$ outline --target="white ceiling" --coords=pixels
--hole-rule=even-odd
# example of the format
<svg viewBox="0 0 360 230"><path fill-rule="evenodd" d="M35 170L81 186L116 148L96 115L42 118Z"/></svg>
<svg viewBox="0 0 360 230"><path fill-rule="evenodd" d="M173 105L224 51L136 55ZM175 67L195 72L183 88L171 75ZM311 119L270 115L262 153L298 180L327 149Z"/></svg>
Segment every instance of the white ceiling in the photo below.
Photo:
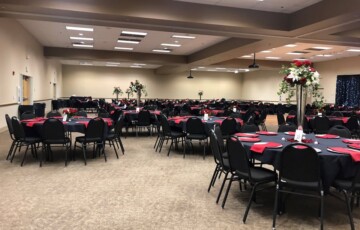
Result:
<svg viewBox="0 0 360 230"><path fill-rule="evenodd" d="M161 65L148 64L141 62L106 62L98 61L80 60L62 60L61 63L65 65L77 65L96 66L101 66L117 68L132 68L151 69L155 69L160 67Z"/></svg>
<svg viewBox="0 0 360 230"><path fill-rule="evenodd" d="M68 24L56 22L25 20L18 20L29 32L33 34L40 43L45 46L54 47L73 48L71 39L70 41L70 36L79 37L79 32L68 30L66 30L66 26L72 26L89 27L94 28L94 32L82 32L84 37L89 37L94 38L94 42L87 42L86 44L93 44L95 50L114 50L114 46L129 47L135 48L129 52L149 53L153 53L152 50L164 48L160 43L174 43L181 44L181 47L167 47L173 51L167 54L180 55L187 55L203 49L226 39L225 37L202 35L194 35L197 39L175 39L171 37L174 33L158 31L143 30L139 30L128 28L119 28L98 26L86 25ZM148 34L141 40L140 44L122 44L117 42L122 30L141 32L147 32Z"/></svg>
<svg viewBox="0 0 360 230"><path fill-rule="evenodd" d="M285 13L292 13L309 6L321 1L322 0L261 0L263 1L255 0L174 0L177 1L195 3L211 5L215 5L222 6L237 8L250 9L264 11L276 12Z"/></svg>

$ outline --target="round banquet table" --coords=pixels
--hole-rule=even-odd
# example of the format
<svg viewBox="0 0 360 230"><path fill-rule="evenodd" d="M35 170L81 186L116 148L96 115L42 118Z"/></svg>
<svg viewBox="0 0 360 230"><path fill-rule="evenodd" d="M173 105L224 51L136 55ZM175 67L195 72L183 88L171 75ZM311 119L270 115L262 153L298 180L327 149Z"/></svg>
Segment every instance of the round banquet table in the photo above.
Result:
<svg viewBox="0 0 360 230"><path fill-rule="evenodd" d="M314 134L306 134L306 139L310 139L318 142L318 144L310 143L305 143L309 145L322 151L317 154L319 154L321 165L321 170L324 188L328 190L331 185L336 177L347 178L353 177L356 172L356 163L352 159L350 155L331 152L326 149L329 147L347 147L346 143L342 142L343 138L331 139L324 139L316 137ZM245 148L248 152L249 156L263 163L272 165L278 169L280 157L280 153L284 147L290 144L294 143L287 140L288 139L293 138L293 136L283 133L279 133L275 136L265 135L258 135L262 142L274 142L282 144L284 146L281 148L266 148L263 153L257 153L249 150L254 143L255 142L246 142L242 141ZM286 140L282 140L283 137Z"/></svg>

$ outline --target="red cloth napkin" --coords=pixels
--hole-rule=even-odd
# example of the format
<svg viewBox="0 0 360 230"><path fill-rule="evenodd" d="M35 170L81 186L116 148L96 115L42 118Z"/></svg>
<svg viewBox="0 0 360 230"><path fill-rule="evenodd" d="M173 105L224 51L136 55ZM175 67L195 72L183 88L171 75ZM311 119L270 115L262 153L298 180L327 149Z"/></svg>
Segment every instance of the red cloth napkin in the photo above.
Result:
<svg viewBox="0 0 360 230"><path fill-rule="evenodd" d="M258 133L256 134L265 135L271 136L275 136L279 133L273 132L263 131L259 131L255 133Z"/></svg>
<svg viewBox="0 0 360 230"><path fill-rule="evenodd" d="M246 137L255 138L259 136L258 134L246 133L236 133L233 135L240 137Z"/></svg>
<svg viewBox="0 0 360 230"><path fill-rule="evenodd" d="M257 153L262 154L266 148L278 148L282 147L282 144L274 142L267 142L263 144L262 143L251 145L253 146L249 149L252 151Z"/></svg>
<svg viewBox="0 0 360 230"><path fill-rule="evenodd" d="M239 118L235 118L236 122L241 124L242 126L243 124L243 120Z"/></svg>
<svg viewBox="0 0 360 230"><path fill-rule="evenodd" d="M345 142L343 143L352 144L360 144L360 140L350 139L345 139L341 141Z"/></svg>
<svg viewBox="0 0 360 230"><path fill-rule="evenodd" d="M249 142L255 142L262 141L258 138L255 138L245 137L240 137L239 139L240 141Z"/></svg>
<svg viewBox="0 0 360 230"><path fill-rule="evenodd" d="M349 144L348 147L360 150L360 144Z"/></svg>
<svg viewBox="0 0 360 230"><path fill-rule="evenodd" d="M288 115L287 118L291 119L295 118L295 115Z"/></svg>
<svg viewBox="0 0 360 230"><path fill-rule="evenodd" d="M352 157L353 161L358 162L360 161L360 151L342 147L329 147L328 149L331 151L338 152L336 153L348 154Z"/></svg>
<svg viewBox="0 0 360 230"><path fill-rule="evenodd" d="M31 121L26 123L26 126L31 127L32 127L36 124L42 124L46 121L45 120L42 120L38 121Z"/></svg>
<svg viewBox="0 0 360 230"><path fill-rule="evenodd" d="M101 118L108 124L106 125L111 126L113 121L112 120L111 118Z"/></svg>
<svg viewBox="0 0 360 230"><path fill-rule="evenodd" d="M329 134L323 134L319 135L315 135L317 138L330 139L340 138L338 137L340 136Z"/></svg>

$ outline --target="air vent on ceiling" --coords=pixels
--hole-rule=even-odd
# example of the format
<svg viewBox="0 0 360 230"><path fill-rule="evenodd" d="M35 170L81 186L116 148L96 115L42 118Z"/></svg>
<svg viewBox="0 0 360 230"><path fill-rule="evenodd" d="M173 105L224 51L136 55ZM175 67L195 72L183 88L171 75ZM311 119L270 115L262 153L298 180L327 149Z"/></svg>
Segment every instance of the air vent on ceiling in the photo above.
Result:
<svg viewBox="0 0 360 230"><path fill-rule="evenodd" d="M314 48L308 48L304 50L313 51L321 51L326 50L328 49Z"/></svg>
<svg viewBox="0 0 360 230"><path fill-rule="evenodd" d="M290 53L303 54L307 54L310 52L302 51L293 51Z"/></svg>

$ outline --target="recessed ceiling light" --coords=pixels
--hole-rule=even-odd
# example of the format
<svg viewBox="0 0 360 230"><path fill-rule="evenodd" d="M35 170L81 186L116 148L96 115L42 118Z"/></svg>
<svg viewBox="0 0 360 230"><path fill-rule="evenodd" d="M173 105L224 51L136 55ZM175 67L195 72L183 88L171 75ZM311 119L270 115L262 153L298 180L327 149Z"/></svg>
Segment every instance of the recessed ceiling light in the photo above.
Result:
<svg viewBox="0 0 360 230"><path fill-rule="evenodd" d="M93 48L93 45L85 44L71 44L75 47L79 47L88 48Z"/></svg>
<svg viewBox="0 0 360 230"><path fill-rule="evenodd" d="M209 69L207 71L214 72L218 71L214 69Z"/></svg>
<svg viewBox="0 0 360 230"><path fill-rule="evenodd" d="M128 40L122 39L118 39L117 43L118 42L119 43L134 44L139 44L140 42L141 41L133 40Z"/></svg>
<svg viewBox="0 0 360 230"><path fill-rule="evenodd" d="M134 65L129 66L132 68L142 68L142 66Z"/></svg>
<svg viewBox="0 0 360 230"><path fill-rule="evenodd" d="M349 49L345 51L354 52L360 52L360 49Z"/></svg>
<svg viewBox="0 0 360 230"><path fill-rule="evenodd" d="M332 47L311 47L315 49L326 50L332 49Z"/></svg>
<svg viewBox="0 0 360 230"><path fill-rule="evenodd" d="M334 55L328 54L320 54L315 56L322 57L331 57Z"/></svg>
<svg viewBox="0 0 360 230"><path fill-rule="evenodd" d="M250 58L254 56L250 55L244 55L241 57L246 58Z"/></svg>
<svg viewBox="0 0 360 230"><path fill-rule="evenodd" d="M106 64L107 67L119 67L119 65L111 64Z"/></svg>
<svg viewBox="0 0 360 230"><path fill-rule="evenodd" d="M266 59L270 59L277 60L281 58L279 57L275 57L269 56L271 57L266 57Z"/></svg>
<svg viewBox="0 0 360 230"><path fill-rule="evenodd" d="M127 47L114 47L115 50L133 50L133 48Z"/></svg>
<svg viewBox="0 0 360 230"><path fill-rule="evenodd" d="M206 68L202 66L198 67L200 69Z"/></svg>
<svg viewBox="0 0 360 230"><path fill-rule="evenodd" d="M121 63L117 62L108 62L105 64L112 65L119 65Z"/></svg>
<svg viewBox="0 0 360 230"><path fill-rule="evenodd" d="M131 35L146 36L147 34L147 32L142 32L128 31L122 31L121 34L130 35Z"/></svg>
<svg viewBox="0 0 360 230"><path fill-rule="evenodd" d="M66 26L66 29L69 30L84 31L93 32L94 30L93 28L83 27L68 26Z"/></svg>
<svg viewBox="0 0 360 230"><path fill-rule="evenodd" d="M234 73L237 74L238 72L238 70L235 70Z"/></svg>
<svg viewBox="0 0 360 230"><path fill-rule="evenodd" d="M91 41L95 40L93 38L81 37L70 37L71 40L80 40Z"/></svg>
<svg viewBox="0 0 360 230"><path fill-rule="evenodd" d="M225 70L227 68L219 67L215 69L219 70Z"/></svg>
<svg viewBox="0 0 360 230"><path fill-rule="evenodd" d="M301 61L305 61L309 59L305 58L295 58L297 59L293 59L296 60Z"/></svg>
<svg viewBox="0 0 360 230"><path fill-rule="evenodd" d="M133 65L144 66L147 64L141 63L133 63Z"/></svg>
<svg viewBox="0 0 360 230"><path fill-rule="evenodd" d="M261 53L271 53L273 51L267 50L263 50L265 51L261 51Z"/></svg>
<svg viewBox="0 0 360 230"><path fill-rule="evenodd" d="M292 55L303 55L303 53L292 52L288 52L287 54Z"/></svg>
<svg viewBox="0 0 360 230"><path fill-rule="evenodd" d="M176 38L187 39L195 39L196 37L195 36L183 35L172 35L172 38Z"/></svg>
<svg viewBox="0 0 360 230"><path fill-rule="evenodd" d="M164 49L154 49L151 51L155 52L166 53L170 53L171 51L172 50Z"/></svg>
<svg viewBox="0 0 360 230"><path fill-rule="evenodd" d="M83 36L84 34L83 33L79 33L79 36Z"/></svg>
<svg viewBox="0 0 360 230"><path fill-rule="evenodd" d="M163 46L177 47L181 47L181 44L177 44L165 43L160 44Z"/></svg>
<svg viewBox="0 0 360 230"><path fill-rule="evenodd" d="M298 45L294 44L287 44L289 45L285 45L285 47L296 47Z"/></svg>

